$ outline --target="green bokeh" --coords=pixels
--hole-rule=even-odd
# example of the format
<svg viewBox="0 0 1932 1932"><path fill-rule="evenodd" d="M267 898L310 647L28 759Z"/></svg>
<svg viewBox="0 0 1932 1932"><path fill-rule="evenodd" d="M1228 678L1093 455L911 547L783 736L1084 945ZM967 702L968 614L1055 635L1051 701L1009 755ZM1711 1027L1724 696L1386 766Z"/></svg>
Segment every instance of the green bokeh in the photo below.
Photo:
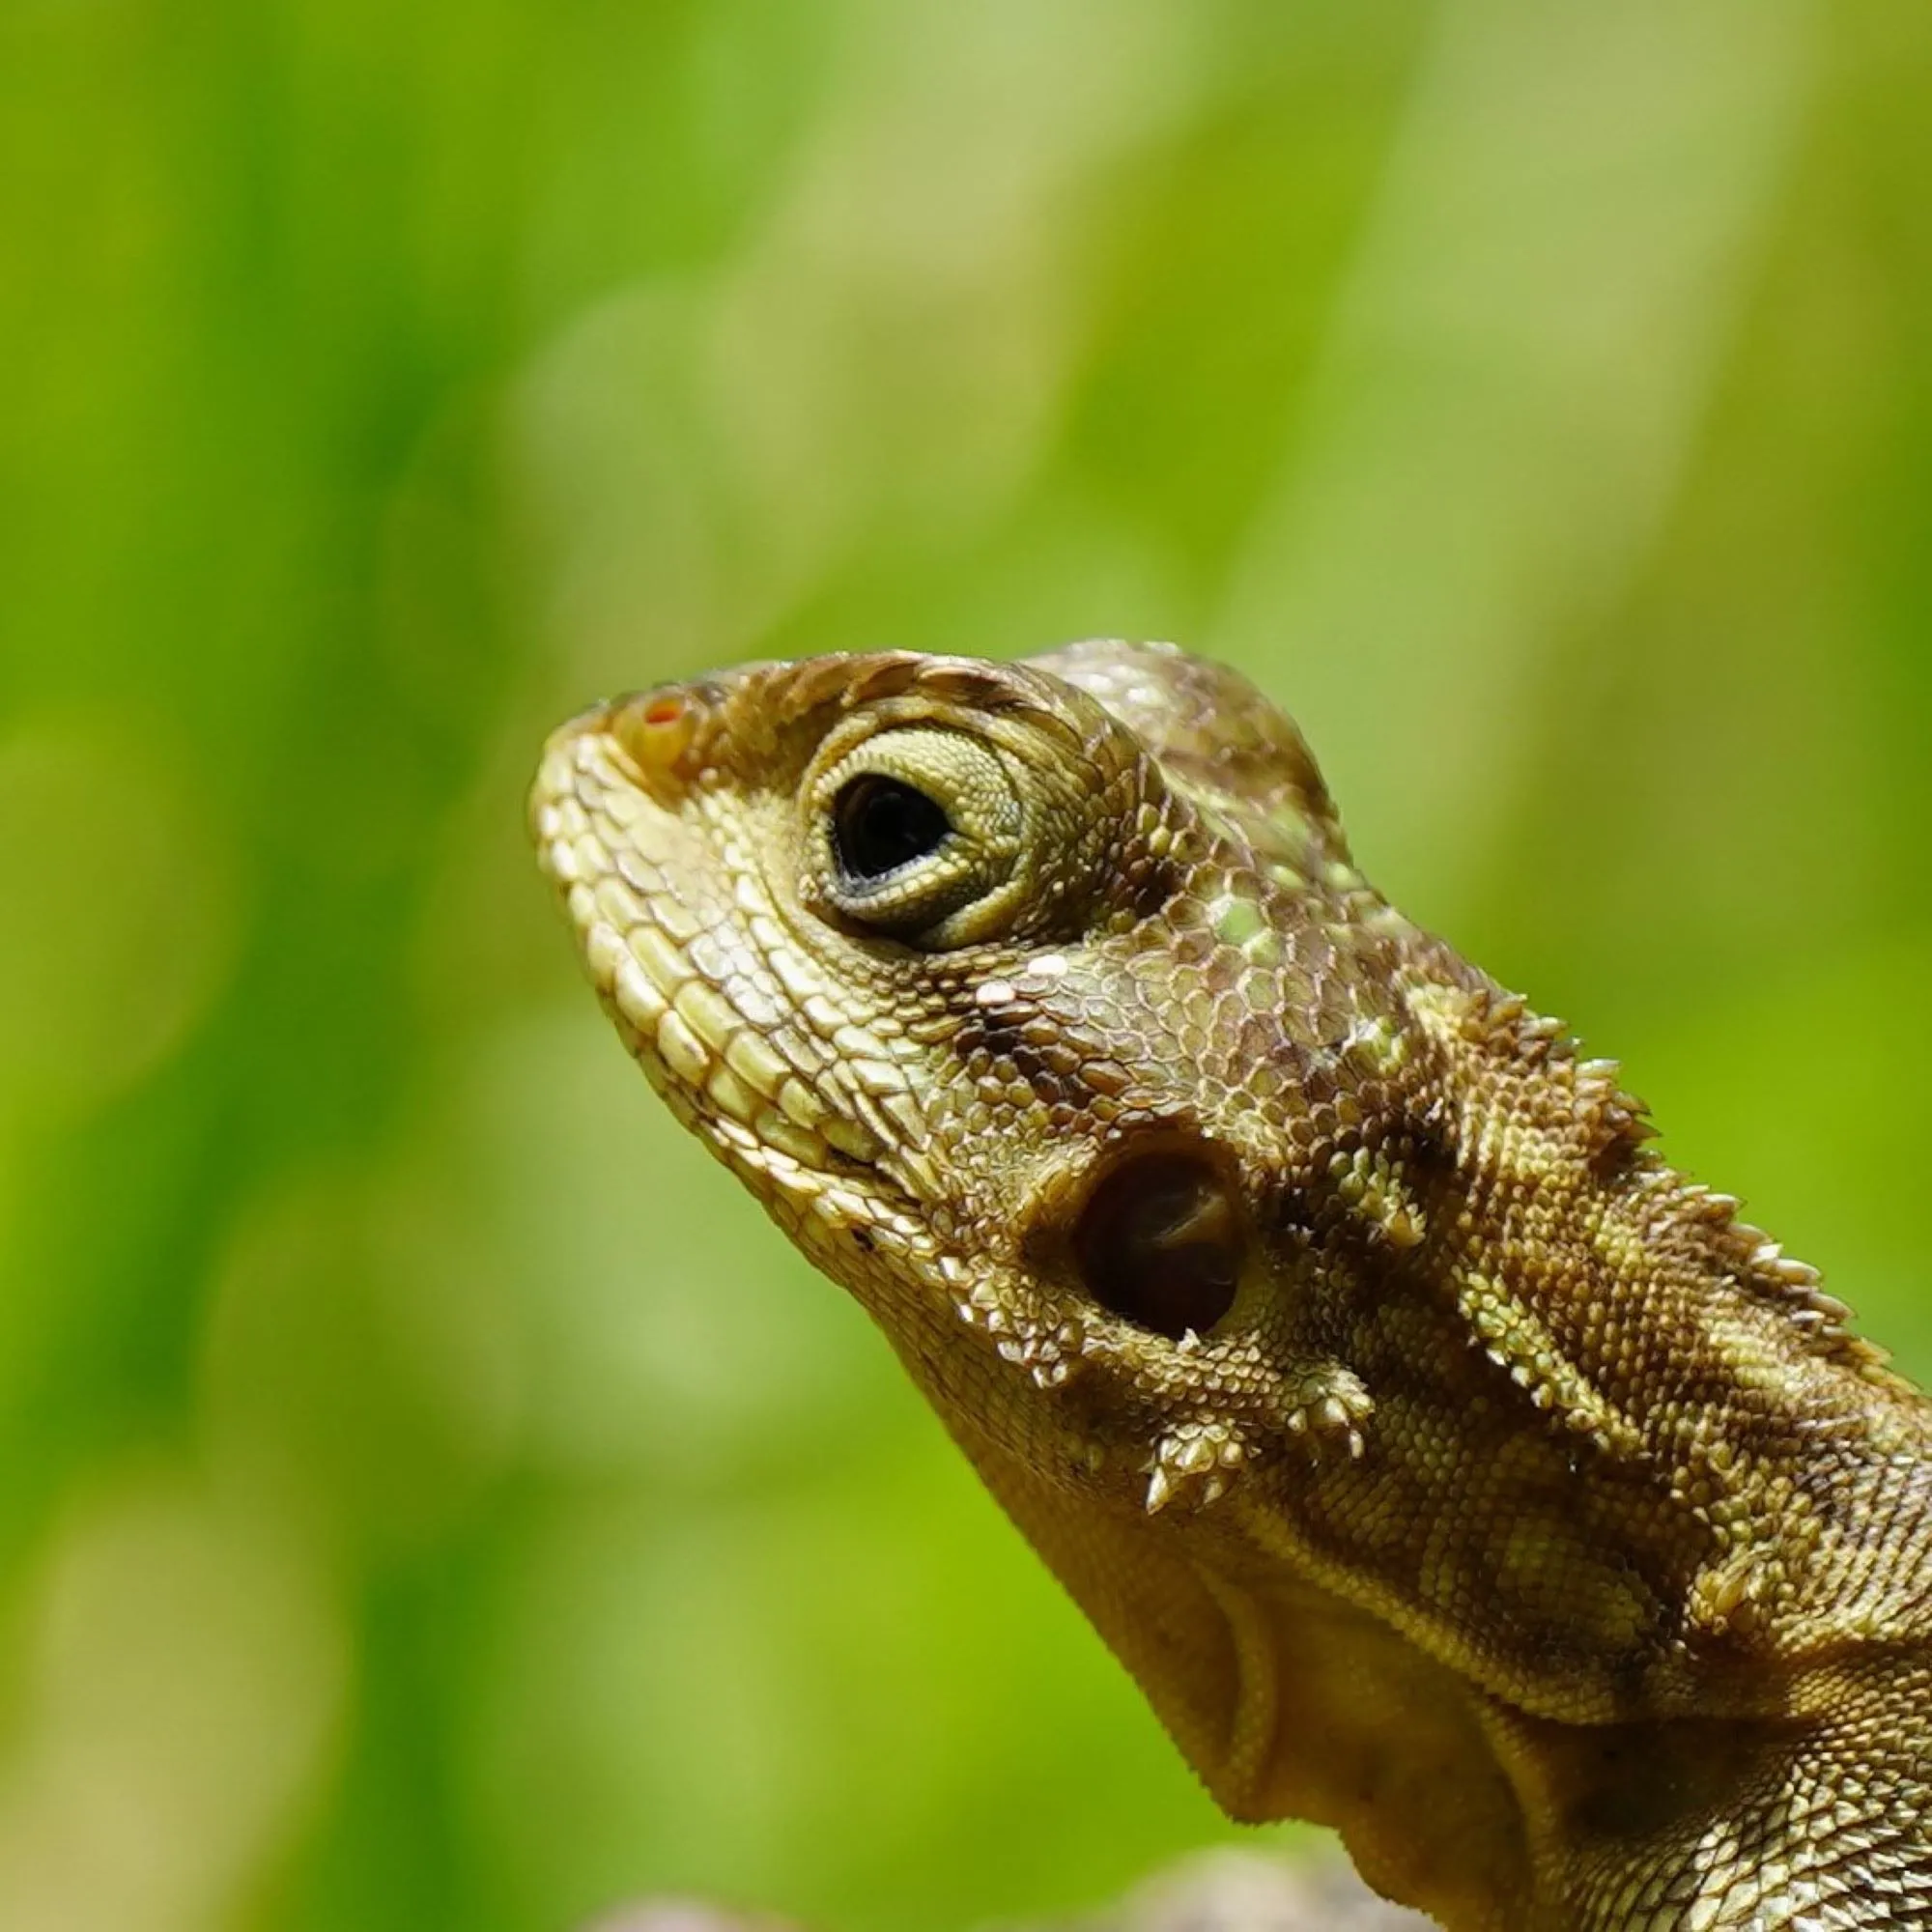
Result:
<svg viewBox="0 0 1932 1932"><path fill-rule="evenodd" d="M600 692L749 656L892 643L1012 653L1082 634L1171 635L1239 661L1302 716L1375 878L1625 1065L1686 1166L1738 1192L1921 1374L1932 1370L1924 1242L1932 773L1932 16L1918 0L1635 0L1612 10L1505 0L705 4L13 0L0 20L0 1923L36 1931L556 1932L611 1899L674 1887L782 1908L833 1932L937 1932L1096 1898L1220 1826L1127 1685L943 1441L875 1338L659 1113L584 995L523 844L520 792L545 728Z"/></svg>

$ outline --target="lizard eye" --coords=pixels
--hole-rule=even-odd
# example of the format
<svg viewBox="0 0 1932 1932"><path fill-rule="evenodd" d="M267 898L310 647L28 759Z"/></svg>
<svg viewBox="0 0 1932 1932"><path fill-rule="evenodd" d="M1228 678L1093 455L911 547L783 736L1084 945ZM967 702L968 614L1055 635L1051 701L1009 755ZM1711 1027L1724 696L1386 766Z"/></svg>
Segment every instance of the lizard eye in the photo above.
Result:
<svg viewBox="0 0 1932 1932"><path fill-rule="evenodd" d="M944 810L929 796L900 780L874 773L854 777L839 790L832 809L832 839L839 873L850 884L865 887L939 849L952 829Z"/></svg>
<svg viewBox="0 0 1932 1932"><path fill-rule="evenodd" d="M943 950L996 936L1009 922L1026 814L1005 762L989 746L962 731L926 725L878 730L807 781L804 790L807 901L866 931L885 934L925 950Z"/></svg>

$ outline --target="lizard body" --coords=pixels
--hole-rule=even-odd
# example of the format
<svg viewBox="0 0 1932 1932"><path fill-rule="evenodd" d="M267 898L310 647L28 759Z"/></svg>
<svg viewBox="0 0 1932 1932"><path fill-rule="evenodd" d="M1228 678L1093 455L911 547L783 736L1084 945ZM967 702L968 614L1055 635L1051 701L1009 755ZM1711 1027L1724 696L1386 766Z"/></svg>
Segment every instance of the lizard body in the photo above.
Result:
<svg viewBox="0 0 1932 1932"><path fill-rule="evenodd" d="M1220 1804L1236 1817L1333 1824L1373 1885L1460 1932L1932 1926L1932 1408L1849 1328L1812 1272L1660 1161L1616 1073L1386 904L1355 869L1326 790L1296 727L1236 674L1162 646L1089 642L1016 666L893 652L750 667L599 706L553 736L531 798L532 825L592 980L624 1040L676 1114L747 1182L793 1240L870 1312L983 1479L1119 1655Z"/></svg>

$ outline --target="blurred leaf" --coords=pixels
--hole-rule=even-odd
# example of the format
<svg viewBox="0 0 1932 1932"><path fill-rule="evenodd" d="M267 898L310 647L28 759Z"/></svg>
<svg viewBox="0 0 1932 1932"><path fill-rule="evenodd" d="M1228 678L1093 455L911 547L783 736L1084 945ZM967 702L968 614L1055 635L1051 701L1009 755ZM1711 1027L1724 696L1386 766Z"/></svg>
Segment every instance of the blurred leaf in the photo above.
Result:
<svg viewBox="0 0 1932 1932"><path fill-rule="evenodd" d="M1515 1L997 0L983 7L350 1L17 0L0 26L0 1548L6 1555L0 1922L550 1932L612 1900L683 1885L857 1932L1011 1918L1115 1893L1167 1851L1226 1834L1130 1688L945 1443L881 1344L658 1110L585 1002L523 847L521 789L545 730L599 692L746 655L891 643L1010 653L1083 633L1168 634L1238 653L1312 727L1374 875L1628 1065L1678 1153L1806 1256L1920 1372L1932 1364L1915 1172L1928 1157L1916 1013L1927 964L1932 449L1932 14L1902 0L1554 12Z"/></svg>

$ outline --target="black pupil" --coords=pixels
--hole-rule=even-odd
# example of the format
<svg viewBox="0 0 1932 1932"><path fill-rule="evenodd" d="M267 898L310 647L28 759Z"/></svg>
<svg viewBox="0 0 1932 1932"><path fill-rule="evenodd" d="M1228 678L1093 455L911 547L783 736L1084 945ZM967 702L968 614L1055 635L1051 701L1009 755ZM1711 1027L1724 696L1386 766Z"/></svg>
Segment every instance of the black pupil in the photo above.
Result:
<svg viewBox="0 0 1932 1932"><path fill-rule="evenodd" d="M861 883L875 881L938 849L952 829L944 810L924 793L899 780L875 774L857 777L839 790L834 806L834 839L838 866L847 879Z"/></svg>

